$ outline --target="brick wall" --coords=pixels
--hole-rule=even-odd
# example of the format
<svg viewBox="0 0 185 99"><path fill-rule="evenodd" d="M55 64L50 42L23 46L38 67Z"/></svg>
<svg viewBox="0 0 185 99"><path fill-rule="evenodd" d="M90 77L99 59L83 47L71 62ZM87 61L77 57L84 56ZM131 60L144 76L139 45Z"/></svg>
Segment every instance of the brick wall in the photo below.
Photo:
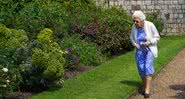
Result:
<svg viewBox="0 0 185 99"><path fill-rule="evenodd" d="M163 19L163 20L165 24L162 34L172 35L185 34L185 0L96 0L96 2L98 6L102 5L105 7L111 7L115 5L115 6L124 8L124 10L126 10L128 14L132 15L133 11L136 10L140 9L141 10L147 15L147 13L155 12L158 11L159 13L158 17Z"/></svg>

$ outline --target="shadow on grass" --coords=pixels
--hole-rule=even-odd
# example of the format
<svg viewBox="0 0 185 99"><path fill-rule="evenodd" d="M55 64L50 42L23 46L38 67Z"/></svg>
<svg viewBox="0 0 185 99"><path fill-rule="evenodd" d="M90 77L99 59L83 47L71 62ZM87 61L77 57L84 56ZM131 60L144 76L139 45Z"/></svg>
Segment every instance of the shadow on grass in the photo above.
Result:
<svg viewBox="0 0 185 99"><path fill-rule="evenodd" d="M171 85L168 87L176 91L177 91L175 96L171 96L170 98L183 99L185 99L185 85Z"/></svg>
<svg viewBox="0 0 185 99"><path fill-rule="evenodd" d="M133 81L125 80L124 81L120 81L120 83L130 86L132 86L136 87L138 93L141 94L143 93L142 83L137 81Z"/></svg>
<svg viewBox="0 0 185 99"><path fill-rule="evenodd" d="M54 92L59 90L63 88L63 86L53 86L51 87L46 91L50 92Z"/></svg>

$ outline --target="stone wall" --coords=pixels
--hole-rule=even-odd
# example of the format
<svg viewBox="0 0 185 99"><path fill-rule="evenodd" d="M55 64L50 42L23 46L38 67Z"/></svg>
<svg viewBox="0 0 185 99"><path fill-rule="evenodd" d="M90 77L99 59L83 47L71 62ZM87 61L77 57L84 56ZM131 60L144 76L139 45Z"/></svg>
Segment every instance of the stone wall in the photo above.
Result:
<svg viewBox="0 0 185 99"><path fill-rule="evenodd" d="M100 5L106 7L110 7L114 6L121 7L125 10L126 10L128 14L132 15L133 11L136 10L140 9L141 10L147 15L147 13L158 12L160 12L159 13L158 17L163 19L163 20L165 24L162 34L172 35L185 34L185 0L96 0L97 5Z"/></svg>

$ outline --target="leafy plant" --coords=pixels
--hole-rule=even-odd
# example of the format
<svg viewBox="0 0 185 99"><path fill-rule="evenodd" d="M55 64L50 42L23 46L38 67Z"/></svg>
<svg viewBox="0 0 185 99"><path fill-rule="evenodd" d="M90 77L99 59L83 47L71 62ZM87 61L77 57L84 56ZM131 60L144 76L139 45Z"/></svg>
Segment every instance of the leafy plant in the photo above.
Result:
<svg viewBox="0 0 185 99"><path fill-rule="evenodd" d="M18 90L19 88L20 79L21 79L18 67L17 66L14 62L13 55L17 48L23 47L27 45L28 39L28 38L25 31L21 30L10 29L6 27L7 26L1 24L0 27L0 46L0 72L2 75L1 74L0 78L1 94L2 92Z"/></svg>
<svg viewBox="0 0 185 99"><path fill-rule="evenodd" d="M104 9L99 13L98 18L99 28L96 37L96 41L99 46L100 46L102 51L105 52L111 52L113 54L119 52L119 51L124 49L127 50L131 48L130 39L129 41L129 36L131 28L131 24L132 24L130 16L127 15L123 10L119 9L113 7L113 8L108 9Z"/></svg>
<svg viewBox="0 0 185 99"><path fill-rule="evenodd" d="M61 49L59 45L55 42L51 41L51 36L53 32L49 29L45 28L47 29L42 30L37 37L38 39L38 43L39 47L32 50L33 51L32 58L32 62L33 68L37 69L41 72L37 72L37 74L41 76L42 79L38 79L41 81L43 79L48 81L51 82L58 80L62 78L64 74L63 66L65 63L65 59L63 57L64 52Z"/></svg>
<svg viewBox="0 0 185 99"><path fill-rule="evenodd" d="M80 39L80 35L78 34L74 34L76 35L66 36L62 39L61 46L62 48L66 50L66 58L67 62L66 65L69 66L81 64L88 65L96 65L102 63L105 59L101 53L98 49L99 48L95 45L97 44L92 43L88 43L85 41Z"/></svg>
<svg viewBox="0 0 185 99"><path fill-rule="evenodd" d="M63 64L64 65L65 64L65 60L63 57L64 52L61 49L59 45L51 40L53 32L53 31L47 28L46 28L39 33L37 37L38 39L30 43L28 46L17 49L13 56L16 65L17 64L19 67L19 69L21 76L20 84L19 84L21 91L29 91L38 92L44 90L50 86L51 85L58 83L62 78L64 74Z"/></svg>
<svg viewBox="0 0 185 99"><path fill-rule="evenodd" d="M14 68L16 67L12 65L6 66L0 65L0 74L1 72L0 79L0 94L3 94L7 92L11 92L19 89L19 86L18 86L20 78L20 74L17 68Z"/></svg>
<svg viewBox="0 0 185 99"><path fill-rule="evenodd" d="M147 20L151 21L152 22L153 22L157 29L159 33L159 35L162 31L164 27L164 23L162 19L158 18L159 12L155 12L147 15Z"/></svg>
<svg viewBox="0 0 185 99"><path fill-rule="evenodd" d="M22 47L26 45L28 41L28 38L25 31L21 30L18 30L6 28L7 27L1 24L0 25L0 48L4 48L3 49L7 48L14 49L20 47Z"/></svg>
<svg viewBox="0 0 185 99"><path fill-rule="evenodd" d="M27 4L17 17L17 28L20 28L25 30L28 31L28 35L31 40L36 39L37 33L43 29L46 28L50 28L54 30L54 33L60 33L64 29L66 28L66 24L65 26L64 21L65 19L68 15L64 7L59 3L55 2L50 2L49 0L47 1L35 0ZM56 34L57 37L60 34Z"/></svg>

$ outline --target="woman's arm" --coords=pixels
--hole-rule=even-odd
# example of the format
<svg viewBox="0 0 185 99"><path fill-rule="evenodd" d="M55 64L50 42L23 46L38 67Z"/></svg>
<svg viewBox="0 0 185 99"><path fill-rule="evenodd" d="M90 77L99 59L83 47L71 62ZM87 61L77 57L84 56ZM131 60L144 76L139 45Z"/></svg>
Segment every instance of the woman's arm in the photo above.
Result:
<svg viewBox="0 0 185 99"><path fill-rule="evenodd" d="M138 49L140 49L140 48L139 44L136 43L135 38L135 34L134 34L136 30L135 31L135 26L133 24L130 36L130 39L132 43L132 45Z"/></svg>
<svg viewBox="0 0 185 99"><path fill-rule="evenodd" d="M135 29L134 31L134 26L133 24L130 36L130 40L131 40L133 46L137 45L136 44L134 37L135 37L134 34Z"/></svg>
<svg viewBox="0 0 185 99"><path fill-rule="evenodd" d="M158 44L156 43L160 40L160 36L154 24L152 24L151 27L151 32L153 33L153 37L150 41L150 42L153 46L153 44Z"/></svg>

